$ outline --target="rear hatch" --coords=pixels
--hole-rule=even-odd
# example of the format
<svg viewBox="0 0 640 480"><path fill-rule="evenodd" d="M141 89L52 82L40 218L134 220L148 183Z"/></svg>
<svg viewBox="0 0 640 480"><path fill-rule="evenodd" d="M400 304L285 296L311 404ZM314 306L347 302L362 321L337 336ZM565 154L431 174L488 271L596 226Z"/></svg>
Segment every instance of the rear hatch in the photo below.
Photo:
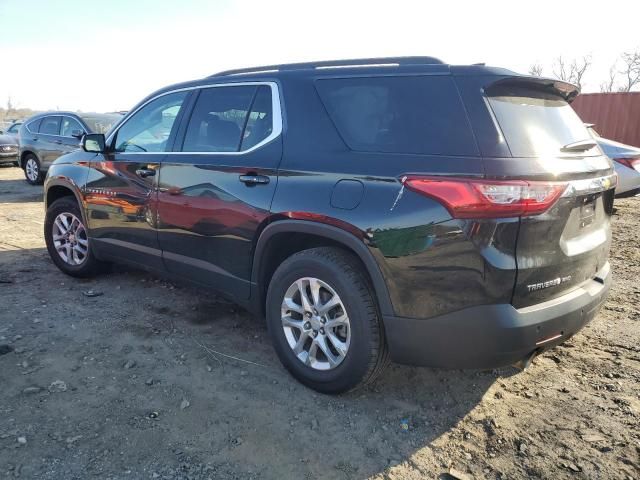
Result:
<svg viewBox="0 0 640 480"><path fill-rule="evenodd" d="M561 184L564 192L551 208L540 214L521 217L516 249L517 273L512 302L517 308L533 305L563 295L594 279L605 274L611 237L610 222L616 178L610 160L606 157L569 104L577 93L575 87L564 83L526 77L514 77L500 79L484 89L486 104L500 133L500 139L508 148L512 158L485 159L487 175L500 175L504 177Z"/></svg>

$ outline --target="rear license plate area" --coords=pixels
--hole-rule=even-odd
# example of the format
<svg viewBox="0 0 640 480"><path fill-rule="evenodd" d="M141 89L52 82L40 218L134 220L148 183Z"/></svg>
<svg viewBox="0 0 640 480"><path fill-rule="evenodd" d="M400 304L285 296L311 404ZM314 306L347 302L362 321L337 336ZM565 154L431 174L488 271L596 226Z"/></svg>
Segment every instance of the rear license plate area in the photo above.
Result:
<svg viewBox="0 0 640 480"><path fill-rule="evenodd" d="M580 220L579 222L580 228L584 228L593 223L595 219L596 211L596 203L595 196L590 196L584 198L580 207Z"/></svg>

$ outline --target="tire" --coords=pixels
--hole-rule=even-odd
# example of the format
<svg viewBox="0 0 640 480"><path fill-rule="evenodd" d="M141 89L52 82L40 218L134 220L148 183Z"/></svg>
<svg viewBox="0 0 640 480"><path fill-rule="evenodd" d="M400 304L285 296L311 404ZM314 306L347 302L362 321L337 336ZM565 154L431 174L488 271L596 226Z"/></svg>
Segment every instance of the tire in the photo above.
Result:
<svg viewBox="0 0 640 480"><path fill-rule="evenodd" d="M81 212L74 197L62 197L51 204L47 210L45 219L44 232L47 249L54 264L65 274L75 277L88 277L100 272L104 264L95 258L91 249L91 245ZM55 233L64 233L64 229L68 224L71 228L66 231L73 233L65 238L54 238ZM67 244L72 246L67 248ZM83 249L85 253L81 254Z"/></svg>
<svg viewBox="0 0 640 480"><path fill-rule="evenodd" d="M371 382L381 373L388 362L388 351L380 315L368 280L358 260L350 253L334 247L319 247L299 252L286 259L276 270L269 285L266 302L266 312L268 330L276 352L286 369L301 383L321 393L341 393L361 387ZM306 306L314 311L305 317L301 290L307 291L307 299L314 304ZM332 302L335 293L338 297L339 305L323 315L322 305ZM337 320L345 318L343 314L348 318L348 327L341 323L336 327L324 329L323 325L335 324ZM320 285L317 302L313 303L314 297L311 293L311 284ZM293 351L301 342L304 332L309 333L298 354ZM312 347L315 342L322 342L325 349L330 348L328 357L318 343L312 356ZM336 343L344 350L346 345L346 353L341 355Z"/></svg>
<svg viewBox="0 0 640 480"><path fill-rule="evenodd" d="M24 159L23 164L23 169L25 176L27 182L32 185L37 185L43 183L44 178L39 159L33 154L27 154Z"/></svg>

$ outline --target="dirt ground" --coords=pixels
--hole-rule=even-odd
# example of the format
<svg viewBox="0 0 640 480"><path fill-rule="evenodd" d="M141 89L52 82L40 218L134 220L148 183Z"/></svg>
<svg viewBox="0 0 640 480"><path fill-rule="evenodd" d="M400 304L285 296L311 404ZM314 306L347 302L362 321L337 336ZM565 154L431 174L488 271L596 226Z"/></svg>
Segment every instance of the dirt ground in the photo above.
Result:
<svg viewBox="0 0 640 480"><path fill-rule="evenodd" d="M640 198L616 201L612 255L615 283L605 308L589 326L564 345L539 357L525 373L510 368L493 371L445 371L393 365L370 389L336 397L319 395L295 382L278 363L262 321L206 291L173 284L146 273L122 268L88 281L63 276L50 261L44 246L42 188L26 185L18 168L0 168L0 478L81 479L333 478L337 479L514 478L639 479L640 463Z"/></svg>

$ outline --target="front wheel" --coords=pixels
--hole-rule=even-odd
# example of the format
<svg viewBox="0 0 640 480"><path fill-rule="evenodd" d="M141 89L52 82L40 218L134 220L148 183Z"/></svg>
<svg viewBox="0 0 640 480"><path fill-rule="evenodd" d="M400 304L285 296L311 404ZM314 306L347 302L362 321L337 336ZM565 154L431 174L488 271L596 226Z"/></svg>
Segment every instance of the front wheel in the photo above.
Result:
<svg viewBox="0 0 640 480"><path fill-rule="evenodd" d="M364 385L373 381L383 369L388 359L383 327L369 283L361 265L353 255L340 249L329 247L321 247L307 250L294 254L283 262L273 275L267 294L267 320L270 336L280 360L293 376L308 387L323 393L341 393Z"/></svg>
<svg viewBox="0 0 640 480"><path fill-rule="evenodd" d="M47 248L50 256L55 265L66 274L77 277L85 277L90 276L97 272L102 265L93 255L90 241L79 207L74 198L70 197L64 197L57 200L48 208L46 213L44 231Z"/></svg>
<svg viewBox="0 0 640 480"><path fill-rule="evenodd" d="M28 154L24 160L24 164L23 168L25 176L27 182L32 185L36 185L42 183L44 178L41 168L41 164L36 156L32 154Z"/></svg>

